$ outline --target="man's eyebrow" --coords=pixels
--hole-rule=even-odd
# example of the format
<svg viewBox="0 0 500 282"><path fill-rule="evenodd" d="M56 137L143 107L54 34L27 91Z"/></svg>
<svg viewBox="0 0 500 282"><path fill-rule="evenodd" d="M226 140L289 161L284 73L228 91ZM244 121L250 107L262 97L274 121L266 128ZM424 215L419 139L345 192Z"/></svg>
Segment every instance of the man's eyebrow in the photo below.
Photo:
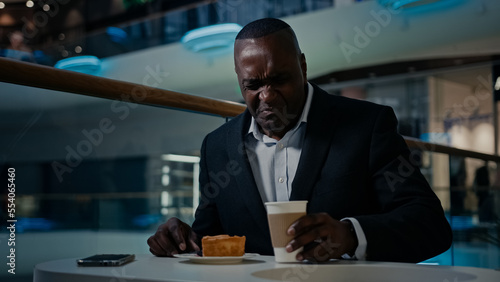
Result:
<svg viewBox="0 0 500 282"><path fill-rule="evenodd" d="M242 80L242 83L249 83L258 82L266 80L272 80L274 79L288 76L288 74L286 73L273 73L275 74L270 74L269 76L262 78L247 78Z"/></svg>
<svg viewBox="0 0 500 282"><path fill-rule="evenodd" d="M242 84L249 84L256 83L262 80L255 78L251 78L249 79L244 79L242 80Z"/></svg>

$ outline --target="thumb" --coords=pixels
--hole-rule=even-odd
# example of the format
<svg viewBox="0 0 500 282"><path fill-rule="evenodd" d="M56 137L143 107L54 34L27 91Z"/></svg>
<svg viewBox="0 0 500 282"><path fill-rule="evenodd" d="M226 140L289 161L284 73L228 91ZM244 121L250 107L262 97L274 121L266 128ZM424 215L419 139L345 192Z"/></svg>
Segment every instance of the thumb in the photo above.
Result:
<svg viewBox="0 0 500 282"><path fill-rule="evenodd" d="M199 251L200 249L200 248L196 242L194 240L190 239L188 242L190 245L191 250L195 251Z"/></svg>
<svg viewBox="0 0 500 282"><path fill-rule="evenodd" d="M188 244L190 245L191 249L195 251L199 251L200 249L199 245L196 243L197 241L198 236L197 235L194 231L191 230L191 233L189 237Z"/></svg>

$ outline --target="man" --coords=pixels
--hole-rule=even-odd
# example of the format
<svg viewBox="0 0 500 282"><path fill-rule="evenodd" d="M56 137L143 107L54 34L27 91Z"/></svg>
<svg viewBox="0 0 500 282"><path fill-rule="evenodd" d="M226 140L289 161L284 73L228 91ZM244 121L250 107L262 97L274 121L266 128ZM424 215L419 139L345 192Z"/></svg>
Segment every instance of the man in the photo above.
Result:
<svg viewBox="0 0 500 282"><path fill-rule="evenodd" d="M32 53L32 50L23 42L25 41L23 33L19 31L15 31L9 35L9 41L10 43L5 50L3 50L4 55L0 54L1 55L10 58L30 62L35 62L35 59Z"/></svg>
<svg viewBox="0 0 500 282"><path fill-rule="evenodd" d="M273 255L264 201L308 200L307 215L293 223L287 232L295 238L285 247L289 253L303 246L305 250L297 255L297 260L325 261L332 258L351 258L390 261L419 262L447 250L451 243L451 232L439 201L416 166L403 139L396 131L397 120L389 107L330 95L307 82L307 67L305 55L301 52L293 30L283 21L275 19L261 19L247 25L238 34L234 47L235 69L247 108L245 112L208 135L202 145L200 167L201 203L197 210L192 228L173 217L159 227L156 233L148 239L151 252L158 256L171 256L176 253L199 251L201 236L223 234L247 236L246 251Z"/></svg>

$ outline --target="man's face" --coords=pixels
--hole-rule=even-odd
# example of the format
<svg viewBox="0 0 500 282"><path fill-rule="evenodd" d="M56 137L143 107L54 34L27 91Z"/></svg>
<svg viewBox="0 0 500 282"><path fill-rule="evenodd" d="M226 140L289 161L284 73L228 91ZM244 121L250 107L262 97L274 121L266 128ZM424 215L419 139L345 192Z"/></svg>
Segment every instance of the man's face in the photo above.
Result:
<svg viewBox="0 0 500 282"><path fill-rule="evenodd" d="M22 34L20 33L15 32L10 36L10 40L11 44L13 47L17 47L21 45L23 43L24 39Z"/></svg>
<svg viewBox="0 0 500 282"><path fill-rule="evenodd" d="M236 40L235 49L235 68L243 97L251 114L260 126L263 133L273 138L281 139L285 133L295 125L301 114L306 98L306 74L307 68L304 55L299 53L289 32L283 30L260 38Z"/></svg>

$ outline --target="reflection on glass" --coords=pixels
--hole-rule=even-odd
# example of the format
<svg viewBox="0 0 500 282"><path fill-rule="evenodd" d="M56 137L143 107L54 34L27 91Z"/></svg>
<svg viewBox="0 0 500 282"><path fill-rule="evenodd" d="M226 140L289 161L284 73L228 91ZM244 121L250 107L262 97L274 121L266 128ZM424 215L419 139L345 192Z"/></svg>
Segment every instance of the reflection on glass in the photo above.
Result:
<svg viewBox="0 0 500 282"><path fill-rule="evenodd" d="M496 163L470 158L450 156L450 208L449 217L453 232L453 264L463 266L496 267L500 266L500 244L499 197L497 169Z"/></svg>
<svg viewBox="0 0 500 282"><path fill-rule="evenodd" d="M18 232L42 232L60 230L118 230L149 231L169 217L176 216L187 222L192 222L199 195L198 190L199 159L197 155L204 136L224 122L221 118L115 101L94 98L3 83L0 98L4 101L27 101L23 104L10 103L0 107L0 127L2 134L0 141L0 176L4 177L8 167L14 167L16 171ZM7 218L6 210L0 209L0 217L4 226Z"/></svg>

